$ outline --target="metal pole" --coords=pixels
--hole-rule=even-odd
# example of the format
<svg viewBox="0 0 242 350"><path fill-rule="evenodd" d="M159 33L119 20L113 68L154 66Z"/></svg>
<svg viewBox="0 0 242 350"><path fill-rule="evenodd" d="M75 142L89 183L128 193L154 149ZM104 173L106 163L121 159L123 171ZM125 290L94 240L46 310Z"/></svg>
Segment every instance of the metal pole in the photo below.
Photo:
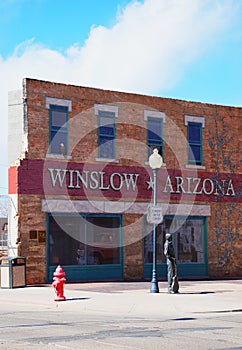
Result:
<svg viewBox="0 0 242 350"><path fill-rule="evenodd" d="M153 263L152 278L150 292L153 293L159 293L159 290L157 278L157 273L156 269L157 265L156 244L156 224L153 224ZM154 191L154 206L158 205L157 204L157 173L158 169L152 169L154 176L153 193Z"/></svg>

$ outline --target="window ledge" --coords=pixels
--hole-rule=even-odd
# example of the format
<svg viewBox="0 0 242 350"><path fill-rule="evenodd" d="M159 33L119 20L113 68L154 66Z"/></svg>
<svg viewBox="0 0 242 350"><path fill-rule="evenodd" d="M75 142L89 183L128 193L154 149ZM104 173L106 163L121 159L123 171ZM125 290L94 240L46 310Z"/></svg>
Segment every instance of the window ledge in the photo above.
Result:
<svg viewBox="0 0 242 350"><path fill-rule="evenodd" d="M115 163L119 163L119 160L115 159L105 158L96 158L94 159L98 162L104 162Z"/></svg>
<svg viewBox="0 0 242 350"><path fill-rule="evenodd" d="M189 169L189 168L192 169L206 169L206 167L205 166L192 164L187 164L185 167Z"/></svg>
<svg viewBox="0 0 242 350"><path fill-rule="evenodd" d="M72 156L67 155L65 156L61 154L57 154L47 153L46 156L46 158L53 159L63 159L72 160Z"/></svg>

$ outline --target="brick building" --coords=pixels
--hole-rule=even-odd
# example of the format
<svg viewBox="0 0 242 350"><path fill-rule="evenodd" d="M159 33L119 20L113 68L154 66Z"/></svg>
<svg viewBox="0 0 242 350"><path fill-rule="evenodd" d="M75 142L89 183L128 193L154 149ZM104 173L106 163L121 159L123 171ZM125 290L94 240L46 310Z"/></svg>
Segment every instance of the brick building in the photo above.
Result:
<svg viewBox="0 0 242 350"><path fill-rule="evenodd" d="M152 202L153 175L147 160L155 146L163 157L163 164L157 175L157 201L162 210L164 219L157 227L157 271L159 280L166 277L166 265L163 253L164 232L172 232L176 252L179 276L190 278L241 276L241 162L242 108L223 106L68 85L30 79L24 79L22 90L9 93L9 194L14 205L9 217L9 234L11 254L26 256L27 284L50 282L57 264L63 265L68 281L115 280L142 280L151 278L152 262L152 225L147 222L148 207Z"/></svg>

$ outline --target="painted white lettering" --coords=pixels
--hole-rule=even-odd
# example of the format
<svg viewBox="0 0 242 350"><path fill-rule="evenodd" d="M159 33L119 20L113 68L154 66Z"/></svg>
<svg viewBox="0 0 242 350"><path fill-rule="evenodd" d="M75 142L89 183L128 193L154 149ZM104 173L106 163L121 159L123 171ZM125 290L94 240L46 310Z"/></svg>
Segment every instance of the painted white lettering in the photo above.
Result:
<svg viewBox="0 0 242 350"><path fill-rule="evenodd" d="M185 178L187 179L187 194L192 194L191 187L191 182L192 178L190 177Z"/></svg>
<svg viewBox="0 0 242 350"><path fill-rule="evenodd" d="M80 188L79 181L81 181L81 183L87 190L88 186L88 177L89 171L84 171L81 175L80 173L77 169L76 171L77 177L77 183L75 187L76 188ZM84 172L85 178L84 180L83 174Z"/></svg>
<svg viewBox="0 0 242 350"><path fill-rule="evenodd" d="M110 178L110 184L113 190L120 190L122 188L123 184L123 180L121 174L117 173L113 173ZM117 176L118 176L120 181L118 187L115 187L114 182L114 177Z"/></svg>
<svg viewBox="0 0 242 350"><path fill-rule="evenodd" d="M167 189L168 186L169 188L169 192L171 193L175 193L175 191L173 189L170 177L168 174L165 185L163 192L165 193L168 192Z"/></svg>
<svg viewBox="0 0 242 350"><path fill-rule="evenodd" d="M208 178L206 178L203 180L203 184L202 191L207 195L209 195L213 193L214 189L214 184L212 180ZM208 189L207 191L206 184L209 183L210 187L209 191Z"/></svg>
<svg viewBox="0 0 242 350"><path fill-rule="evenodd" d="M214 195L219 195L218 189L220 191L222 195L224 195L225 181L226 180L221 180L222 184L222 186L217 179L216 181L215 179L215 190Z"/></svg>
<svg viewBox="0 0 242 350"><path fill-rule="evenodd" d="M230 179L229 182L226 194L224 195L229 196L230 195L235 196L235 191L232 183L232 179ZM229 191L231 191L231 194L229 194Z"/></svg>
<svg viewBox="0 0 242 350"><path fill-rule="evenodd" d="M193 178L193 184L195 181L195 186L193 192L193 194L202 194L202 187L201 189L198 193L198 188L200 184L201 180L201 178Z"/></svg>
<svg viewBox="0 0 242 350"><path fill-rule="evenodd" d="M137 180L139 176L139 174L129 174L123 173L125 183L127 191L128 190L130 189L130 184L132 189L134 192L136 189Z"/></svg>
<svg viewBox="0 0 242 350"><path fill-rule="evenodd" d="M80 189L82 187L86 189L98 190L107 190L111 189L118 192L124 185L127 191L136 191L139 184L138 181L140 174L132 173L113 173L109 176L103 171L91 171L85 170L81 173L77 170L72 169L70 170L58 168L48 168L51 183L53 188L58 186L62 188L67 184L69 189ZM172 178L168 175L165 182L163 192L166 193L179 193L199 195L203 194L210 196L210 195L219 196L236 196L236 192L231 178L228 182L226 179L218 180L209 177L203 179L199 178L176 176Z"/></svg>
<svg viewBox="0 0 242 350"><path fill-rule="evenodd" d="M109 184L107 187L104 187L104 178L105 172L101 172L101 171L99 172L100 176L100 185L99 189L102 190L107 190L111 187L110 186Z"/></svg>
<svg viewBox="0 0 242 350"><path fill-rule="evenodd" d="M90 189L94 189L94 190L98 188L99 184L98 181L98 177L99 173L96 171L92 171L90 174L90 184L89 182Z"/></svg>
<svg viewBox="0 0 242 350"><path fill-rule="evenodd" d="M183 187L183 178L179 176L177 176L175 177L176 181L176 193L181 193L182 190L183 193L186 193ZM181 191L179 190L181 189Z"/></svg>
<svg viewBox="0 0 242 350"><path fill-rule="evenodd" d="M69 183L68 188L74 188L73 181L73 172L74 174L75 170L69 170Z"/></svg>
<svg viewBox="0 0 242 350"><path fill-rule="evenodd" d="M56 169L48 168L48 170L50 173L51 180L52 184L52 187L55 187L57 182L58 182L60 187L62 188L66 175L67 170L65 169ZM56 172L54 175L54 171Z"/></svg>

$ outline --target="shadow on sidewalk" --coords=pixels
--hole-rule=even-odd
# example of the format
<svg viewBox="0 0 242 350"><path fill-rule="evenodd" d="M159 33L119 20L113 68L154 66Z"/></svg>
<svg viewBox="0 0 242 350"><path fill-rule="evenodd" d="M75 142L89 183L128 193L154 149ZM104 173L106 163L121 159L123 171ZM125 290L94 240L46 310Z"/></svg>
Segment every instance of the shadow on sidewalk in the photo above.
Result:
<svg viewBox="0 0 242 350"><path fill-rule="evenodd" d="M87 297L83 297L81 298L68 298L64 301L76 301L87 300L92 299Z"/></svg>
<svg viewBox="0 0 242 350"><path fill-rule="evenodd" d="M194 294L204 295L209 294L213 294L216 292L210 291L203 291L201 292L180 292L177 294L187 294L185 295Z"/></svg>

